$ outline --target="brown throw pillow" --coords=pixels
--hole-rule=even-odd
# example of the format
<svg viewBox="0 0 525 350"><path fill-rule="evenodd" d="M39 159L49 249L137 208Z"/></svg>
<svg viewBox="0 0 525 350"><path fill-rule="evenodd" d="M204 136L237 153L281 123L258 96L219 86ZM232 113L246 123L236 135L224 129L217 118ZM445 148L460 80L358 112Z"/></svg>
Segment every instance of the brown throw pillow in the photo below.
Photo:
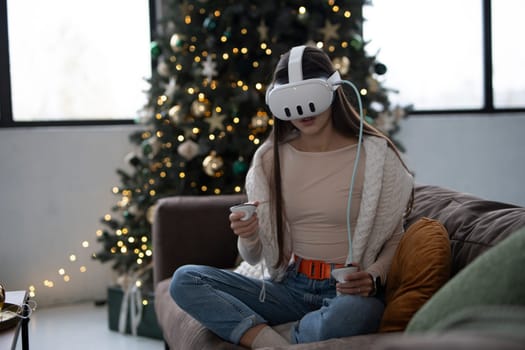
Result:
<svg viewBox="0 0 525 350"><path fill-rule="evenodd" d="M386 306L382 319L379 332L403 331L412 317L425 302L443 285L447 282L450 276L451 260L450 244L447 229L439 222L425 217L420 219L409 227L400 242L392 262L391 268L388 274L385 294Z"/></svg>

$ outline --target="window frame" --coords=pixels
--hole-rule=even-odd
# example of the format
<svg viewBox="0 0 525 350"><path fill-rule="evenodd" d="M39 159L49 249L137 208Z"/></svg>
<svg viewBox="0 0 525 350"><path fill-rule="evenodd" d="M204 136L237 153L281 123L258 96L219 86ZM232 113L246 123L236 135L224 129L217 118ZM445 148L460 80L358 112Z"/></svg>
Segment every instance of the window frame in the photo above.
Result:
<svg viewBox="0 0 525 350"><path fill-rule="evenodd" d="M516 108L496 108L494 104L494 89L492 77L493 73L493 57L492 52L493 48L492 35L492 0L482 0L482 45L483 55L482 59L483 75L483 107L471 109L446 109L434 110L430 109L418 110L414 110L410 111L409 115L445 115L500 114L505 114L505 115L525 112L525 108L518 107Z"/></svg>
<svg viewBox="0 0 525 350"><path fill-rule="evenodd" d="M128 125L135 124L134 119L85 119L49 121L17 121L13 120L10 67L9 45L8 24L7 1L0 1L0 75L2 78L0 80L0 128L15 127L34 127L57 126L87 126L110 125ZM157 6L161 0L148 0L149 9L150 31L151 38L155 36L157 18L160 18L158 10L161 6ZM151 64L152 70L156 66L156 62L152 57Z"/></svg>

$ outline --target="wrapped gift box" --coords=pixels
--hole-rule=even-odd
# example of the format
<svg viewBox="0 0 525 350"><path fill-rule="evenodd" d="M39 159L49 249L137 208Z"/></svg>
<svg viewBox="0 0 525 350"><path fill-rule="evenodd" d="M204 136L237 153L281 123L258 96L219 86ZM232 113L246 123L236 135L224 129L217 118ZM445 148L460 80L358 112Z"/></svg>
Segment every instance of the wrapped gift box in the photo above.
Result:
<svg viewBox="0 0 525 350"><path fill-rule="evenodd" d="M163 339L162 333L158 324L154 308L154 297L152 293L142 296L148 301L147 305L142 305L142 316L137 329L137 335L152 338ZM121 313L122 302L125 294L122 288L118 286L108 287L108 321L110 330L119 331L119 320ZM125 333L132 334L131 329L131 317L129 308L128 308Z"/></svg>

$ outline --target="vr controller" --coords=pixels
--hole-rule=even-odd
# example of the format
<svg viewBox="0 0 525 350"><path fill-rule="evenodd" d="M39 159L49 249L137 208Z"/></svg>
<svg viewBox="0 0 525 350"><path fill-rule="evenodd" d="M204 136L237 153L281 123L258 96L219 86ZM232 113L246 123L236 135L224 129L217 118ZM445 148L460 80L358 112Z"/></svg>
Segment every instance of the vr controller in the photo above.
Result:
<svg viewBox="0 0 525 350"><path fill-rule="evenodd" d="M242 203L244 204L240 204L230 207L230 211L233 213L237 212L241 212L245 215L239 220L244 221L245 221L249 219L254 213L256 209L256 205L249 203Z"/></svg>
<svg viewBox="0 0 525 350"><path fill-rule="evenodd" d="M291 50L288 65L289 84L276 84L269 88L266 93L266 103L269 107L273 115L279 119L287 121L291 120L304 118L318 115L328 109L332 102L334 92L342 82L339 72L335 71L329 78L316 78L303 80L302 65L302 56L306 45L293 47Z"/></svg>

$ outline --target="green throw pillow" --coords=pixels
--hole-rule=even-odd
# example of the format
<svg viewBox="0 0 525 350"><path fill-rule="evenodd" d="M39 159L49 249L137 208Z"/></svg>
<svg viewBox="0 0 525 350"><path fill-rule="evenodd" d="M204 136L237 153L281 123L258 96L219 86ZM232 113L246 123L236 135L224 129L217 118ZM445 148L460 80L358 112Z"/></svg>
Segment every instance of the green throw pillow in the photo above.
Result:
<svg viewBox="0 0 525 350"><path fill-rule="evenodd" d="M431 298L414 316L410 321L406 329L406 333L412 333L428 331L452 314L466 308L481 305L525 305L525 228L522 228L480 256L456 275Z"/></svg>

